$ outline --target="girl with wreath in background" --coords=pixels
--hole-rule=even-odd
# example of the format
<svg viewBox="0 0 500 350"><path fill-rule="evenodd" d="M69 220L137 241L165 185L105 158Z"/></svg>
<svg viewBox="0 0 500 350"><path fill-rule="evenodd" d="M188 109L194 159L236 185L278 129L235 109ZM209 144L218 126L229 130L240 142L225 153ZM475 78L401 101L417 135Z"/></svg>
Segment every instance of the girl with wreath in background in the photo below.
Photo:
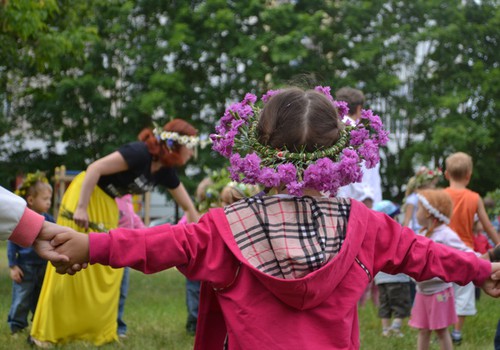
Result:
<svg viewBox="0 0 500 350"><path fill-rule="evenodd" d="M375 274L380 271L393 274L403 272L420 281L436 277L463 284L473 281L491 295L500 296L500 283L491 277L492 270L500 276L500 264L478 259L475 255L440 246L402 226L384 214L373 211L354 199L334 197L339 187L361 179L361 162L372 168L379 160L378 150L388 139L379 117L366 109L357 125L345 126L341 121L346 105L333 100L327 87L317 87L314 91L291 88L269 92L262 97L264 104L262 111L256 106L256 95L247 94L244 100L229 107L217 126L212 147L230 160L231 180L264 186L269 194L245 198L228 206L209 210L197 224L159 226L140 231L117 229L107 234L94 233L83 235L69 230L55 238L56 251L70 257L70 264L56 263L58 272L75 273L83 262L99 263L116 267L130 266L146 273L151 273L175 266L189 278L203 281L195 349L254 349L284 348L305 349L358 349L360 345L357 306L357 302Z"/></svg>
<svg viewBox="0 0 500 350"><path fill-rule="evenodd" d="M413 177L411 177L406 186L406 189L403 210L404 215L402 225L405 226L409 226L413 231L418 232L420 231L421 227L416 217L418 206L418 202L417 191L424 189L433 189L443 174L440 169L433 170L423 166L418 169L418 170Z"/></svg>
<svg viewBox="0 0 500 350"><path fill-rule="evenodd" d="M204 214L210 209L229 205L245 197L250 197L257 194L261 190L259 186L240 183L230 180L227 169L221 169L217 171L210 171L208 176L203 179L199 184L196 190L195 197L195 202L198 212ZM199 302L201 283L197 281L186 279L186 303L188 315L186 325L187 332L192 335L196 334L196 327L198 318ZM185 215L179 222L179 224L186 224L187 222Z"/></svg>

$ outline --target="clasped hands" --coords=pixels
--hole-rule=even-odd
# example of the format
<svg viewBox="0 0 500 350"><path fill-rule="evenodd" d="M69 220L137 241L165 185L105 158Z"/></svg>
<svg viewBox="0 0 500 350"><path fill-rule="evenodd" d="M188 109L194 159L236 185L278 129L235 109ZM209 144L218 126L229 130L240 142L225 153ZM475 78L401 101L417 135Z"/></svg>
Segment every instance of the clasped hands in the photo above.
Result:
<svg viewBox="0 0 500 350"><path fill-rule="evenodd" d="M86 267L89 261L89 235L80 233L70 228L45 221L41 230L33 245L34 248L40 257L51 261L58 273L74 275L77 272ZM492 273L482 286L483 290L492 297L500 297L500 262L492 262Z"/></svg>
<svg viewBox="0 0 500 350"><path fill-rule="evenodd" d="M57 272L61 274L68 274L72 275L86 267L89 261L89 238L87 234L80 233L70 228L45 221L39 234L33 244L33 247L39 256L47 260L51 261Z"/></svg>

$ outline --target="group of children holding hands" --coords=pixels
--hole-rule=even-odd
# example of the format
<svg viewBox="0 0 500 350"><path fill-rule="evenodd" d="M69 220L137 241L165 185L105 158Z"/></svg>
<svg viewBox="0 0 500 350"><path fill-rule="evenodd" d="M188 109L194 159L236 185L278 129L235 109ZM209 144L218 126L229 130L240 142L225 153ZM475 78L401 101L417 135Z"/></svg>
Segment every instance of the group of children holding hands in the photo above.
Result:
<svg viewBox="0 0 500 350"><path fill-rule="evenodd" d="M77 278L87 264L99 264L119 268L128 266L148 274L175 267L190 280L201 282L195 349L254 349L259 348L356 349L360 347L357 303L369 283L380 273L417 280L417 292L411 314L410 325L419 329L418 349L428 348L431 331L436 331L442 349L451 349L452 343L448 327L457 323L452 282L465 286L481 286L486 293L494 297L500 296L500 253L498 247L481 256L473 252L472 224L475 213L496 246L500 240L490 224L480 197L466 188L472 173L472 160L465 153L456 153L447 158L445 175L451 185L446 189L421 189L416 192L411 215L421 227L420 235L393 220L396 210L372 211L356 200L335 196L338 188L360 180L363 164L372 167L378 163L378 148L387 142L387 135L378 116L367 110L362 112L361 122L346 125L341 120L346 114L346 104L332 99L329 87L316 87L313 91L294 88L271 91L262 96L260 103L255 95L247 94L244 100L229 107L219 123L213 136L214 149L230 160L230 178L237 183L230 191L240 194L231 201L207 207L208 211L196 222L174 225L167 224L140 230L110 227L107 233L81 233L72 228L62 228L50 240L55 256L52 269L60 273L77 274L65 278ZM157 151L149 160L150 173L155 174L155 161L163 152L176 151L184 163L191 157L187 149L194 135L165 131L157 134L158 148L147 148L148 152ZM396 320L389 326L392 310L385 309L381 316L385 333L399 334L405 308L396 311ZM263 191L243 198L238 183L253 186L260 185ZM120 158L108 160L125 173L140 160L121 163ZM381 294L388 298L408 291L385 285ZM469 291L458 291L466 310L471 310ZM114 189L109 182L101 184L104 196L112 197ZM179 182L170 173L172 188L175 194ZM122 150L118 156L124 158L131 150ZM79 213L80 219L93 220Z"/></svg>

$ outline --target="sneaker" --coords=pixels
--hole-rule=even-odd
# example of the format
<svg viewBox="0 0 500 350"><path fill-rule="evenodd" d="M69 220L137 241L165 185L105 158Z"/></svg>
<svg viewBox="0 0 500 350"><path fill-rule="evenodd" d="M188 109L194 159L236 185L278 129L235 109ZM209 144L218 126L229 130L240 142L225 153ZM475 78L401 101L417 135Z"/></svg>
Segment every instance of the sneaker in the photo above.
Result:
<svg viewBox="0 0 500 350"><path fill-rule="evenodd" d="M404 335L399 328L391 328L390 331L392 335L398 338L400 338L404 337Z"/></svg>
<svg viewBox="0 0 500 350"><path fill-rule="evenodd" d="M461 333L461 332L452 331L451 334L451 336L453 344L458 345L460 345L463 339Z"/></svg>
<svg viewBox="0 0 500 350"><path fill-rule="evenodd" d="M388 337L392 334L390 334L390 329L383 329L382 334L383 337Z"/></svg>
<svg viewBox="0 0 500 350"><path fill-rule="evenodd" d="M27 342L30 346L31 345L35 346L39 348L43 348L45 349L52 348L53 344L49 342L47 342L41 341L35 338L30 335L29 337L28 335Z"/></svg>
<svg viewBox="0 0 500 350"><path fill-rule="evenodd" d="M196 328L197 324L196 322L191 322L188 321L187 325L186 323L186 330L189 335L194 336L196 332Z"/></svg>
<svg viewBox="0 0 500 350"><path fill-rule="evenodd" d="M127 334L125 333L119 333L118 336L120 339L124 339L128 338Z"/></svg>

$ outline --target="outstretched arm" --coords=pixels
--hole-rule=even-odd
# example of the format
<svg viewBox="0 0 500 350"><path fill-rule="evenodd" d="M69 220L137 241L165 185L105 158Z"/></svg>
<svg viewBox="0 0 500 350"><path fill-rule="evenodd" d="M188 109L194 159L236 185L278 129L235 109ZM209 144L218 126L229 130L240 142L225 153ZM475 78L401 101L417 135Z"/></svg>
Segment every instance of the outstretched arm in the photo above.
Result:
<svg viewBox="0 0 500 350"><path fill-rule="evenodd" d="M91 195L100 177L104 175L112 174L124 171L128 169L128 165L122 155L117 151L97 160L88 166L82 185L80 195L77 206L73 215L73 219L76 224L86 229L88 228L89 220L87 210Z"/></svg>
<svg viewBox="0 0 500 350"><path fill-rule="evenodd" d="M403 221L402 226L408 226L410 222L414 208L414 205L409 203L408 203L404 205L405 209L404 210L404 217Z"/></svg>
<svg viewBox="0 0 500 350"><path fill-rule="evenodd" d="M170 193L178 205L180 205L186 215L187 219L189 223L194 223L199 221L200 215L196 210L195 207L184 186L181 182L178 187L174 189L169 189Z"/></svg>
<svg viewBox="0 0 500 350"><path fill-rule="evenodd" d="M24 199L7 190L0 186L0 239L4 240L8 239L13 242L24 247L31 246L39 232L45 219L43 216L38 214L27 207Z"/></svg>
<svg viewBox="0 0 500 350"><path fill-rule="evenodd" d="M69 265L57 267L58 273L64 273L71 270L71 265L87 262L118 267L128 266L146 273L155 273L175 266L190 279L207 281L223 285L232 281L239 265L238 260L233 256L221 237L217 232L229 232L230 229L222 209L213 213L209 213L203 216L198 224L172 225L167 224L144 229L128 229L120 228L112 230L107 233L91 233L87 235L70 232L58 235L54 240L53 244L58 246L55 251L70 257Z"/></svg>
<svg viewBox="0 0 500 350"><path fill-rule="evenodd" d="M5 189L0 186L0 236L4 239L8 237L12 242L25 247L32 245L39 256L54 263L61 263L69 261L68 257L56 252L50 242L59 232L64 232L67 228L45 221L44 217L26 207L26 202L20 197Z"/></svg>
<svg viewBox="0 0 500 350"><path fill-rule="evenodd" d="M486 210L484 206L483 199L479 198L478 208L477 210L478 218L481 223L482 224L484 229L495 245L498 245L500 242L499 234L498 233L495 229L488 217Z"/></svg>

